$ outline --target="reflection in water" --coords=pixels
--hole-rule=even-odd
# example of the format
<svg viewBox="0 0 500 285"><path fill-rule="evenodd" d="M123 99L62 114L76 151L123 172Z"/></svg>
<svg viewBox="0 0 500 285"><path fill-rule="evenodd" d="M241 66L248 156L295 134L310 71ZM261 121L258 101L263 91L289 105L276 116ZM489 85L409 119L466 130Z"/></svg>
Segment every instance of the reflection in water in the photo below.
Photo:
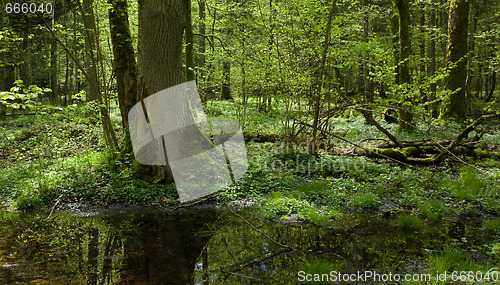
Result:
<svg viewBox="0 0 500 285"><path fill-rule="evenodd" d="M90 217L75 217L67 215L59 215L49 221L45 221L38 215L6 217L0 225L0 284L187 284L191 283L195 262L209 238L209 231L204 230L205 224L213 221L217 215L213 210L204 210L167 212L161 211L142 211L123 214L103 214Z"/></svg>
<svg viewBox="0 0 500 285"><path fill-rule="evenodd" d="M335 222L329 228L303 224L284 224L256 219L255 209L243 209L242 214L256 227L277 242L273 241L252 229L238 217L220 210L198 209L175 211L147 210L142 209L124 213L107 213L89 217L77 217L60 213L48 221L43 220L47 215L7 213L0 215L0 284L271 284L296 284L299 270L319 270L318 264L326 264L322 270L344 272L355 272L359 270L375 270L379 272L411 273L424 271L430 253L442 249L443 244L466 240L461 247L476 250L474 258L478 260L486 260L480 245L491 242L491 238L480 232L477 221L441 223L417 232L403 232L393 219L386 219L351 217ZM294 249L286 248L277 244L286 244Z"/></svg>

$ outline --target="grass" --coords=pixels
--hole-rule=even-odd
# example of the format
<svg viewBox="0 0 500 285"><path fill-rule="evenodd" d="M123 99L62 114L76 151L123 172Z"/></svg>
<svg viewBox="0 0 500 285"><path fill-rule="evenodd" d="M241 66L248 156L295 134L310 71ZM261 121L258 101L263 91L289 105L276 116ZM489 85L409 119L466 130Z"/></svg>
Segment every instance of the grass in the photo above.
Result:
<svg viewBox="0 0 500 285"><path fill-rule="evenodd" d="M499 235L500 237L500 218L495 219L483 220L483 224L482 226L483 230L491 234Z"/></svg>
<svg viewBox="0 0 500 285"><path fill-rule="evenodd" d="M446 206L439 200L434 200L436 199L432 200L431 200L423 202L419 205L419 210L421 215L425 218L430 221L436 221L441 220L444 216L446 212Z"/></svg>
<svg viewBox="0 0 500 285"><path fill-rule="evenodd" d="M413 231L417 231L421 229L422 225L422 221L418 217L410 215L410 214L403 213L398 215L398 220L399 224L404 231L409 231L407 232Z"/></svg>
<svg viewBox="0 0 500 285"><path fill-rule="evenodd" d="M429 257L429 267L428 272L432 274L448 272L456 271L460 272L461 271L479 271L482 269L480 265L473 261L469 255L462 250L449 246L445 246L443 250L440 254L433 255Z"/></svg>

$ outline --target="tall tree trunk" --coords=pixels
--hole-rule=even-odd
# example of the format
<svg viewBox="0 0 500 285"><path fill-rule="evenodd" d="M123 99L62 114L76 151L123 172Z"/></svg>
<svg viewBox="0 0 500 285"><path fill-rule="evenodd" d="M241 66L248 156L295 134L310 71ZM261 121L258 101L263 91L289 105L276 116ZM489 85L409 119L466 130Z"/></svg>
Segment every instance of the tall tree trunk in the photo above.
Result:
<svg viewBox="0 0 500 285"><path fill-rule="evenodd" d="M394 0L398 12L399 24L399 65L400 63L399 72L399 84L404 84L402 85L410 84L410 77L408 60L411 52L409 29L410 23L409 0ZM403 104L400 104L399 121L399 131L407 131L412 129L411 123L413 118L412 113L408 112L408 107ZM405 101L410 100L413 104L413 95L409 94L406 94L407 90L402 90L402 94L400 94L400 100Z"/></svg>
<svg viewBox="0 0 500 285"><path fill-rule="evenodd" d="M58 71L57 66L57 53L56 55L57 49L57 43L58 42L54 41L51 43L50 56L50 84L52 91L52 95L53 99L56 99L58 95L58 86L57 75Z"/></svg>
<svg viewBox="0 0 500 285"><path fill-rule="evenodd" d="M26 20L25 26L23 29L23 36L22 47L23 51L22 54L23 62L21 66L21 80L23 80L23 84L27 87L31 84L30 71L30 37L29 39L30 33L30 27L29 18L25 16Z"/></svg>
<svg viewBox="0 0 500 285"><path fill-rule="evenodd" d="M436 35L433 31L430 36L431 36L428 52L429 63L427 71L429 77L434 76L436 68ZM427 94L428 98L428 102L429 101L434 103L430 103L428 109L432 117L437 118L437 103L435 102L436 98L436 91L437 83L431 83L429 93ZM430 25L433 29L436 25L436 12L431 10L430 19Z"/></svg>
<svg viewBox="0 0 500 285"><path fill-rule="evenodd" d="M231 94L230 75L231 65L229 61L225 60L223 63L222 74L223 72L223 79L222 86L221 99L224 100L229 100L233 99Z"/></svg>
<svg viewBox="0 0 500 285"><path fill-rule="evenodd" d="M205 15L205 0L198 0L199 14L199 34L202 36L199 36L198 51L197 60L198 80L198 84L204 86L205 78L205 64L206 60L205 56L206 48L206 41L205 36L206 32ZM206 95L203 88L199 88L202 101L206 103Z"/></svg>
<svg viewBox="0 0 500 285"><path fill-rule="evenodd" d="M87 80L91 80L92 83L88 82L86 90L86 101L92 101L97 100L98 96L96 89L90 86L94 84L96 87L98 84L98 79L97 68L96 55L95 57L96 47L95 36L93 28L93 21L92 17L93 1L95 0L83 0L83 9L82 14L85 30L85 64L86 72L88 76Z"/></svg>
<svg viewBox="0 0 500 285"><path fill-rule="evenodd" d="M446 67L450 69L449 74L445 81L445 90L452 93L442 100L440 118L445 119L452 118L458 120L465 119L467 114L467 106L465 90L467 68L467 62L465 58L468 51L468 24L469 4L469 0L452 0L450 4L448 31L448 39L446 59Z"/></svg>
<svg viewBox="0 0 500 285"><path fill-rule="evenodd" d="M3 52L0 52L0 61L2 62L2 66L0 66L0 91L5 91L7 90L6 83L6 61L5 51L1 51ZM0 120L4 119L6 116L6 107L4 104L0 103ZM0 14L0 31L3 32L4 26L4 13ZM0 0L0 4L4 7L3 0Z"/></svg>
<svg viewBox="0 0 500 285"><path fill-rule="evenodd" d="M369 29L368 8L368 0L363 0L363 5L365 9L363 16L363 29L362 40L365 45L366 52L364 53L362 66L363 72L364 93L364 97L365 103L374 103L374 93L373 82L370 80L369 75L370 70L368 64L370 57L367 47L369 41L368 38Z"/></svg>
<svg viewBox="0 0 500 285"><path fill-rule="evenodd" d="M467 67L466 84L465 82L466 90L466 99L469 100L472 98L472 86L473 76L472 69L474 61L474 53L475 45L474 36L476 32L476 6L474 0L470 4L469 30L468 41L469 48L468 46L469 55L467 59Z"/></svg>
<svg viewBox="0 0 500 285"><path fill-rule="evenodd" d="M309 150L308 150L310 154L316 154L318 150L317 145L317 134L319 123L319 117L322 94L323 79L325 72L326 61L328 49L330 45L330 36L331 28L333 17L336 12L336 0L332 0L328 15L327 24L325 31L325 40L321 56L321 60L318 74L314 88L316 94L314 104L313 115L312 138L311 142L309 145Z"/></svg>
<svg viewBox="0 0 500 285"><path fill-rule="evenodd" d="M138 68L138 100L142 100L150 95L170 87L183 83L185 79L183 71L182 50L183 52L183 34L187 19L185 1L181 0L173 0L169 1L159 0L139 0L139 27L138 60L137 64ZM144 178L153 180L158 179L164 180L167 184L174 181L169 165L163 167L155 167L143 166L147 169ZM148 113L156 110L147 110Z"/></svg>
<svg viewBox="0 0 500 285"><path fill-rule="evenodd" d="M129 27L127 5L127 0L107 0L111 7L109 10L109 16L111 36L113 48L114 66L114 71L116 76L119 105L124 129L128 129L129 125L128 120L128 114L130 110L137 102L137 66L135 58L135 54L132 43L132 39Z"/></svg>
<svg viewBox="0 0 500 285"><path fill-rule="evenodd" d="M393 52L394 61L396 66L395 73L395 84L399 84L400 65L399 64L399 17L398 10L396 4L396 2L393 2L394 7L393 8L393 13L391 17L390 27L392 36Z"/></svg>
<svg viewBox="0 0 500 285"><path fill-rule="evenodd" d="M190 81L195 80L195 75L194 70L195 72L194 55L194 46L193 31L191 11L191 0L185 0L186 5L185 10L186 8L186 18L185 37L186 45L185 49L186 67L185 74L186 72L186 81Z"/></svg>
<svg viewBox="0 0 500 285"><path fill-rule="evenodd" d="M425 28L424 30L425 22L425 8L424 4L421 4L420 11L420 16L419 31L420 35L419 54L420 58L419 65L419 84L421 85L423 84L423 80L425 76L426 71L425 64ZM423 103L427 102L427 99L424 92L424 88L421 86L419 89L419 101Z"/></svg>
<svg viewBox="0 0 500 285"><path fill-rule="evenodd" d="M486 102L490 102L493 97L496 85L496 71L493 69L491 72L490 80L491 80L490 88L488 94L487 92L487 96L485 99Z"/></svg>

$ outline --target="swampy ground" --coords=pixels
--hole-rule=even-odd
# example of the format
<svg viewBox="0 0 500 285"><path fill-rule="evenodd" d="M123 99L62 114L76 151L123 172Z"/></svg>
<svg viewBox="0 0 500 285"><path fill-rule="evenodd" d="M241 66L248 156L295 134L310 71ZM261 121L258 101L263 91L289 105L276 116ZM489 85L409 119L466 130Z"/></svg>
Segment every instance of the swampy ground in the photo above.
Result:
<svg viewBox="0 0 500 285"><path fill-rule="evenodd" d="M0 222L0 283L13 284L153 284L159 280L169 280L167 284L223 284L291 284L299 282L299 272L329 274L334 271L345 273L372 270L382 273L415 274L430 274L432 284L437 283L436 274L446 272L474 272L475 277L462 283L494 284L500 264L500 160L493 158L478 158L462 156L427 166L402 164L384 159L359 156L344 142L331 140L331 145L314 156L298 145L292 153L275 134L280 133L280 112L255 113L245 129L249 167L244 177L235 184L195 203L179 204L175 185L164 185L159 181L145 182L138 177L134 158L105 150L98 119L85 116L83 109L67 107L64 111L52 114L10 117L0 123L0 195L2 203ZM384 138L373 126L366 124L363 118L347 115L331 119L336 132L354 142ZM212 117L230 117L234 115L234 102L212 101L205 106L207 114ZM432 122L432 137L438 141L455 137L463 126ZM497 121L484 125L489 131L482 136L482 147L495 151L500 147ZM414 132L399 135L402 140L423 139L423 134ZM120 118L115 108L111 118L118 126ZM385 128L396 133L396 125L383 123ZM427 284L426 280L400 283Z"/></svg>

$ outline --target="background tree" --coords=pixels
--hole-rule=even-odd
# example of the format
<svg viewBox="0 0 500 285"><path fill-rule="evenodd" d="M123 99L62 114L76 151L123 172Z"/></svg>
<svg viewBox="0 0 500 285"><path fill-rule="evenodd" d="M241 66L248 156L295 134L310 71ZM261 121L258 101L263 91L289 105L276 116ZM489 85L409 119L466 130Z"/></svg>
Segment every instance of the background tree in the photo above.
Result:
<svg viewBox="0 0 500 285"><path fill-rule="evenodd" d="M441 106L440 118L444 119L448 118L452 118L460 120L466 118L467 112L466 89L467 61L465 57L468 51L468 28L469 0L452 0L450 4L448 31L448 39L446 59L446 65L449 70L449 74L445 81L445 90L450 93L443 98Z"/></svg>
<svg viewBox="0 0 500 285"><path fill-rule="evenodd" d="M132 39L129 27L127 0L109 0L110 7L109 10L109 17L111 34L111 38L113 46L114 70L116 81L118 97L123 126L126 129L128 129L128 114L130 110L137 102L137 68Z"/></svg>

